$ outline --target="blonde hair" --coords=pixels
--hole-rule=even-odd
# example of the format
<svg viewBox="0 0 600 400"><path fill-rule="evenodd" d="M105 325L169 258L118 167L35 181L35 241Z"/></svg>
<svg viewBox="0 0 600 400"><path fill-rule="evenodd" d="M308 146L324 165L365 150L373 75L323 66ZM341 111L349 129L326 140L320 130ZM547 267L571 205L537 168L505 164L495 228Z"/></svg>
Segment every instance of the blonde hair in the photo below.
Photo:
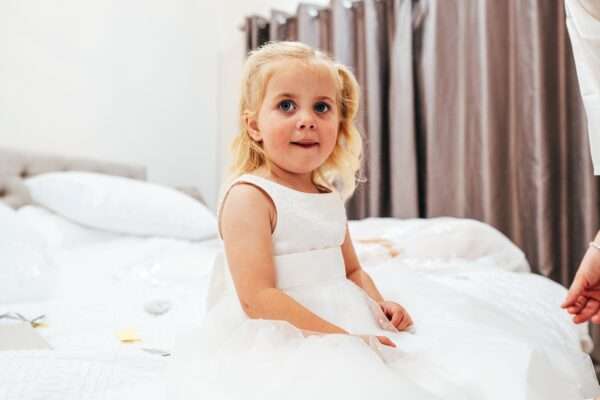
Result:
<svg viewBox="0 0 600 400"><path fill-rule="evenodd" d="M233 180L241 175L252 171L264 165L269 167L269 163L261 144L251 138L246 126L245 113L257 113L263 102L268 82L274 73L273 64L287 59L309 63L319 63L328 67L336 78L337 93L336 98L340 119L337 143L332 153L324 163L311 174L314 183L331 189L335 187L345 199L349 198L355 190L361 163L362 140L354 122L358 111L359 101L359 87L353 74L346 66L336 63L328 56L321 52L299 42L270 42L251 52L245 64L243 73L240 106L240 131L232 143L233 161L231 166L229 179Z"/></svg>

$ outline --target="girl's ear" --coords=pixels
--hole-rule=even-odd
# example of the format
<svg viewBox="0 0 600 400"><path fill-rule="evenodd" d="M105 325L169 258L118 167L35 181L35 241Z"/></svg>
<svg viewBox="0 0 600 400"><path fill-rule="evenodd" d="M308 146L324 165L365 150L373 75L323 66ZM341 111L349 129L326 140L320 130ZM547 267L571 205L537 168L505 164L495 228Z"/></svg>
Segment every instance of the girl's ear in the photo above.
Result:
<svg viewBox="0 0 600 400"><path fill-rule="evenodd" d="M246 127L248 133L253 140L257 142L262 142L262 135L258 128L258 122L254 112L246 111L244 113L244 120Z"/></svg>

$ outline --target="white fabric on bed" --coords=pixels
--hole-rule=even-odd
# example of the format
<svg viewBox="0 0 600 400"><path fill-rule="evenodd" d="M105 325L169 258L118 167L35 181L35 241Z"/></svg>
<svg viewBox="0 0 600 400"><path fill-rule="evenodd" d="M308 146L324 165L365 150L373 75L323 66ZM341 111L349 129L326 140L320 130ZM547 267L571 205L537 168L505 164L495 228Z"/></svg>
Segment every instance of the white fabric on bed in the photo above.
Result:
<svg viewBox="0 0 600 400"><path fill-rule="evenodd" d="M163 399L160 382L155 379L165 360L148 356L141 353L125 354L54 351L32 351L28 352L16 351L0 353L0 371L4 372L0 378L0 395L3 400L102 400L123 399L140 400Z"/></svg>
<svg viewBox="0 0 600 400"><path fill-rule="evenodd" d="M28 224L20 221L14 211L5 206L0 206L0 304L10 302L39 300L47 298L52 292L55 284L54 280L56 276L55 269L50 259L43 239L32 230Z"/></svg>
<svg viewBox="0 0 600 400"><path fill-rule="evenodd" d="M201 240L216 237L216 218L204 205L192 198L174 189L156 184L121 177L85 172L53 172L28 178L24 183L30 191L33 201L71 220L87 226L113 232L145 236L156 236L195 240Z"/></svg>
<svg viewBox="0 0 600 400"><path fill-rule="evenodd" d="M144 347L172 351L176 334L202 319L209 275L220 244L216 241L191 242L182 240L117 236L110 240L93 241L93 234L75 245L54 249L53 258L59 269L60 275L52 301L0 304L0 312L19 312L30 318L46 313L48 327L38 329L55 350L44 352L0 352L0 398L4 400L27 400L116 399L165 400L162 375L168 359L140 350ZM501 271L481 259L396 257L385 263L366 263L382 293L405 305L418 323L420 313L443 319L445 310L466 305L471 296L488 302L502 318L525 318L529 326L536 326L552 340L558 339L564 345L559 349L579 354L576 348L585 335L577 330L557 306L564 295L565 289L539 276ZM172 310L161 316L152 316L144 311L144 304L157 298L172 302ZM126 328L133 328L143 340L139 343L125 344L118 342L116 332ZM479 315L465 307L465 318L493 318L492 314ZM435 300L436 287L454 295L440 301ZM392 220L381 224L379 232L394 231ZM581 352L582 362L575 368L584 369L588 359ZM39 221L50 224L48 217L38 212ZM27 221L35 223L35 213L31 213ZM403 222L395 221L401 231Z"/></svg>
<svg viewBox="0 0 600 400"><path fill-rule="evenodd" d="M7 215L14 215L14 210L3 202L0 202L0 218Z"/></svg>
<svg viewBox="0 0 600 400"><path fill-rule="evenodd" d="M47 400L86 399L162 399L160 376L166 360L158 355L142 352L141 347L169 350L172 346L175 331L203 316L206 278L211 268L218 244L213 241L195 243L170 239L123 237L112 241L97 243L53 254L56 264L60 266L60 277L54 299L44 302L0 304L0 312L19 312L29 318L45 313L48 327L38 329L54 349L48 352L0 352L0 398L4 400L43 399ZM155 299L166 299L172 302L172 308L167 314L156 317L144 312L144 303ZM116 338L117 331L129 328L133 328L142 339L141 343L123 344ZM1 319L0 323L11 323Z"/></svg>
<svg viewBox="0 0 600 400"><path fill-rule="evenodd" d="M361 244L361 240L378 239L386 240L399 253L397 257L403 259L414 259L418 264L424 260L437 260L446 261L459 260L476 261L480 264L515 272L527 272L531 270L523 252L505 236L490 225L475 220L445 217L440 218L418 219L372 218L350 222L349 229L362 262L368 265L384 262L392 258L389 248L376 244Z"/></svg>
<svg viewBox="0 0 600 400"><path fill-rule="evenodd" d="M88 228L74 222L68 220L44 208L36 206L28 205L18 209L16 213L17 218L30 226L44 241L47 246L53 251L71 249L96 243L121 238L121 234Z"/></svg>

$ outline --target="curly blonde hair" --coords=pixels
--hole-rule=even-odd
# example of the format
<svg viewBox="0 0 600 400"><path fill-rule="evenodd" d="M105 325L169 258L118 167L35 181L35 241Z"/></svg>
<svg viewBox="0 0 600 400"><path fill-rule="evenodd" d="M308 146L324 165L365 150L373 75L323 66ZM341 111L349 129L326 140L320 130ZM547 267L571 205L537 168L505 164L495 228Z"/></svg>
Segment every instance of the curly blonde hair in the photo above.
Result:
<svg viewBox="0 0 600 400"><path fill-rule="evenodd" d="M261 143L255 141L250 137L245 121L245 116L249 113L257 113L263 102L268 82L276 71L273 65L287 59L309 63L317 63L328 67L336 79L336 100L340 115L340 121L337 142L333 152L319 168L312 172L312 179L315 184L339 191L344 199L350 198L355 189L361 164L362 142L361 136L355 125L355 121L359 104L359 86L352 72L345 66L335 62L327 55L304 44L297 42L270 42L251 52L246 61L243 73L240 104L240 132L234 139L232 144L233 160L230 170L230 181L263 165L270 166Z"/></svg>

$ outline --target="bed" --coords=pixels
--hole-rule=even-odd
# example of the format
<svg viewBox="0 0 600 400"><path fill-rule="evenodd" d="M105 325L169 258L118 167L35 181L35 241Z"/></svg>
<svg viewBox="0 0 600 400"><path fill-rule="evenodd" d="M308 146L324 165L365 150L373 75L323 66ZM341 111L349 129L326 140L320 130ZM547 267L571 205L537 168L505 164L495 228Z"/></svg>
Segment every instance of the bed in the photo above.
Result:
<svg viewBox="0 0 600 400"><path fill-rule="evenodd" d="M164 369L177 334L202 319L213 260L222 249L216 235L214 214L202 205L196 192L174 190L145 182L146 173L144 167L28 153L0 148L0 244L12 243L0 256L0 296L0 326L35 325L35 332L44 339L50 349L0 350L0 398L5 400L40 399L165 399ZM593 346L585 325L575 326L558 307L565 293L564 287L532 274L524 254L497 230L477 221L449 218L403 220L374 218L349 223L361 263L371 274L384 294L410 282L428 280L480 299L501 299L501 308L519 310L523 318L548 332L548 337L557 337L581 358L582 375L591 373L591 362L588 356ZM85 192L85 185L94 186L95 193ZM30 321L41 315L33 324L18 319Z"/></svg>

